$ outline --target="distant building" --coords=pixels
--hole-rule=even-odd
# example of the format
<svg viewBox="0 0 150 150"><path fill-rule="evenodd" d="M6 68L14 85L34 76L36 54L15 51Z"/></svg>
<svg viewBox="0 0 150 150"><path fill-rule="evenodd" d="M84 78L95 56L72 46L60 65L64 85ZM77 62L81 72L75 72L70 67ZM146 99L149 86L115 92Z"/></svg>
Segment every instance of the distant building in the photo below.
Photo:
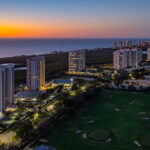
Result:
<svg viewBox="0 0 150 150"><path fill-rule="evenodd" d="M125 48L125 42L126 41L122 40L122 48Z"/></svg>
<svg viewBox="0 0 150 150"><path fill-rule="evenodd" d="M85 50L77 50L75 51L69 52L69 72L74 72L81 71L85 69Z"/></svg>
<svg viewBox="0 0 150 150"><path fill-rule="evenodd" d="M113 49L116 49L117 47L117 42L115 40L113 43Z"/></svg>
<svg viewBox="0 0 150 150"><path fill-rule="evenodd" d="M148 40L145 41L141 43L143 44L141 44L143 48L144 47L149 47L150 45Z"/></svg>
<svg viewBox="0 0 150 150"><path fill-rule="evenodd" d="M27 60L27 84L28 90L33 91L37 91L41 89L41 87L45 85L45 57L43 56L35 56L37 57L33 57Z"/></svg>
<svg viewBox="0 0 150 150"><path fill-rule="evenodd" d="M128 43L129 48L132 48L132 41L129 41L129 45Z"/></svg>
<svg viewBox="0 0 150 150"><path fill-rule="evenodd" d="M137 47L141 47L141 41L139 40L137 40Z"/></svg>
<svg viewBox="0 0 150 150"><path fill-rule="evenodd" d="M128 47L129 43L128 45L129 40L126 40L125 43L125 47L128 48Z"/></svg>
<svg viewBox="0 0 150 150"><path fill-rule="evenodd" d="M147 61L150 61L150 46L147 50Z"/></svg>
<svg viewBox="0 0 150 150"><path fill-rule="evenodd" d="M132 48L132 41L130 40L126 40L125 47L128 48Z"/></svg>
<svg viewBox="0 0 150 150"><path fill-rule="evenodd" d="M114 69L120 70L118 69L124 69L130 67L137 67L138 65L142 60L142 50L140 49L121 49L123 50L118 50L113 53L113 65Z"/></svg>
<svg viewBox="0 0 150 150"><path fill-rule="evenodd" d="M3 64L1 65L0 66L0 113L3 113L6 107L10 105L14 102L14 65L12 64Z"/></svg>
<svg viewBox="0 0 150 150"><path fill-rule="evenodd" d="M119 41L119 49L120 49L124 48L122 46L122 41Z"/></svg>

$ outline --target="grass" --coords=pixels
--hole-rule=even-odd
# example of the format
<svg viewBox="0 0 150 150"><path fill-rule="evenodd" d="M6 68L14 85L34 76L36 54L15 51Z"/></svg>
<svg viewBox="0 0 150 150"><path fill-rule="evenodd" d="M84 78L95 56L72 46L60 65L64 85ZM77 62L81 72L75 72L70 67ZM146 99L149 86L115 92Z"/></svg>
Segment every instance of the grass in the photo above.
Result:
<svg viewBox="0 0 150 150"><path fill-rule="evenodd" d="M142 137L141 140L142 145L143 145L150 148L150 135L146 135Z"/></svg>
<svg viewBox="0 0 150 150"><path fill-rule="evenodd" d="M98 150L96 149L105 150L148 150L146 147L142 146L142 148L139 148L132 142L136 140L140 142L141 138L146 135L150 135L150 120L143 120L140 118L150 117L150 94L139 93L119 92L113 92L112 100L110 97L110 91L104 91L101 96L99 96L95 102L89 104L84 111L80 116L74 115L69 120L65 120L60 122L51 130L43 137L49 141L48 145L54 146L58 150ZM92 132L97 130L103 130L107 131L111 133L112 141L108 143L100 141L93 140L90 138L85 139L81 136L86 133L87 135ZM81 129L81 133L77 133L75 132ZM118 113L115 109L120 108L120 110ZM146 114L138 114L141 112L146 112ZM92 123L87 123L90 122Z"/></svg>

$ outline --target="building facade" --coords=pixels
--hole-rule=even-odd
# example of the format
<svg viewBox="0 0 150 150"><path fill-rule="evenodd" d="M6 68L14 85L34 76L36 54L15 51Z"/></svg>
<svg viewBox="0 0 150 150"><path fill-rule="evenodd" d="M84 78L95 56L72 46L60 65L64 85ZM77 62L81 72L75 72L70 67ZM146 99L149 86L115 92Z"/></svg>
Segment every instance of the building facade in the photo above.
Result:
<svg viewBox="0 0 150 150"><path fill-rule="evenodd" d="M69 72L74 72L81 71L85 69L85 50L77 50L75 51L69 52L69 67L68 68Z"/></svg>
<svg viewBox="0 0 150 150"><path fill-rule="evenodd" d="M137 47L141 47L141 40L137 40Z"/></svg>
<svg viewBox="0 0 150 150"><path fill-rule="evenodd" d="M149 47L150 45L149 40L145 40L147 41L143 41L141 45L143 47Z"/></svg>
<svg viewBox="0 0 150 150"><path fill-rule="evenodd" d="M120 70L118 69L124 69L130 67L137 67L138 65L142 60L142 50L140 49L121 49L123 50L118 50L113 53L113 65L114 69Z"/></svg>
<svg viewBox="0 0 150 150"><path fill-rule="evenodd" d="M37 91L41 89L41 87L45 85L45 57L43 56L35 56L37 57L33 57L27 60L27 84L28 90L33 91Z"/></svg>
<svg viewBox="0 0 150 150"><path fill-rule="evenodd" d="M3 113L6 107L12 104L13 104L14 100L14 65L12 64L4 64L0 65L0 113Z"/></svg>
<svg viewBox="0 0 150 150"><path fill-rule="evenodd" d="M122 48L125 48L125 40L122 40Z"/></svg>
<svg viewBox="0 0 150 150"><path fill-rule="evenodd" d="M115 49L117 48L117 43L118 42L114 41L112 46L114 50Z"/></svg>
<svg viewBox="0 0 150 150"><path fill-rule="evenodd" d="M126 40L125 45L126 48L132 48L132 41L130 40Z"/></svg>
<svg viewBox="0 0 150 150"><path fill-rule="evenodd" d="M150 61L150 46L147 50L147 61Z"/></svg>
<svg viewBox="0 0 150 150"><path fill-rule="evenodd" d="M122 49L123 48L122 43L122 41L119 41L119 49Z"/></svg>

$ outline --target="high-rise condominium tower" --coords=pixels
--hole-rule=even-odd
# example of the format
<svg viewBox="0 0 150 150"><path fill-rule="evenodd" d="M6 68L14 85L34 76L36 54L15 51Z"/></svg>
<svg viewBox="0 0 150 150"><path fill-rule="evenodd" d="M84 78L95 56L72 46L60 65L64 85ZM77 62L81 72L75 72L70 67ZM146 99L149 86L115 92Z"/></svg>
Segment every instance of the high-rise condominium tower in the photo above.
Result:
<svg viewBox="0 0 150 150"><path fill-rule="evenodd" d="M113 49L116 49L117 47L117 42L115 41L113 41L113 46L112 44Z"/></svg>
<svg viewBox="0 0 150 150"><path fill-rule="evenodd" d="M0 113L3 113L5 109L6 106L7 108L7 106L12 104L14 101L14 65L12 64L4 64L0 65Z"/></svg>
<svg viewBox="0 0 150 150"><path fill-rule="evenodd" d="M125 42L126 41L122 40L122 48L125 48Z"/></svg>
<svg viewBox="0 0 150 150"><path fill-rule="evenodd" d="M120 49L124 48L122 46L122 41L119 41L119 49Z"/></svg>
<svg viewBox="0 0 150 150"><path fill-rule="evenodd" d="M85 50L77 50L75 51L69 52L69 72L74 72L81 71L85 69Z"/></svg>
<svg viewBox="0 0 150 150"><path fill-rule="evenodd" d="M33 91L37 91L41 89L41 88L45 83L45 57L43 56L35 56L37 57L33 57L27 60L27 84L28 90Z"/></svg>
<svg viewBox="0 0 150 150"><path fill-rule="evenodd" d="M113 54L113 63L114 69L118 69L116 70L123 69L129 67L137 67L138 65L142 60L142 50L140 49L124 49L116 51Z"/></svg>
<svg viewBox="0 0 150 150"><path fill-rule="evenodd" d="M147 61L150 61L150 46L147 50Z"/></svg>
<svg viewBox="0 0 150 150"><path fill-rule="evenodd" d="M137 47L140 47L141 45L141 41L139 40L137 40Z"/></svg>
<svg viewBox="0 0 150 150"><path fill-rule="evenodd" d="M128 48L132 48L132 41L130 40L126 40L125 47Z"/></svg>

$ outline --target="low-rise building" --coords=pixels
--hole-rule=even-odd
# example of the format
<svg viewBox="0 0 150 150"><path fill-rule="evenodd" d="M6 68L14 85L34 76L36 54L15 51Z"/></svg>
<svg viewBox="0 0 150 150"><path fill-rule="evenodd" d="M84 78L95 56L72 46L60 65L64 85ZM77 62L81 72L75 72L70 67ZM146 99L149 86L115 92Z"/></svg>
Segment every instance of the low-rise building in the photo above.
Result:
<svg viewBox="0 0 150 150"><path fill-rule="evenodd" d="M52 84L57 85L72 85L74 80L72 78L70 79L54 79L52 82Z"/></svg>
<svg viewBox="0 0 150 150"><path fill-rule="evenodd" d="M142 87L143 88L148 88L150 85L150 80L124 80L123 84L122 85L128 88L130 86L132 86L138 89L138 88Z"/></svg>
<svg viewBox="0 0 150 150"><path fill-rule="evenodd" d="M26 91L21 91L16 94L15 97L15 101L36 101L39 94L39 92L37 91L32 91L24 90Z"/></svg>

